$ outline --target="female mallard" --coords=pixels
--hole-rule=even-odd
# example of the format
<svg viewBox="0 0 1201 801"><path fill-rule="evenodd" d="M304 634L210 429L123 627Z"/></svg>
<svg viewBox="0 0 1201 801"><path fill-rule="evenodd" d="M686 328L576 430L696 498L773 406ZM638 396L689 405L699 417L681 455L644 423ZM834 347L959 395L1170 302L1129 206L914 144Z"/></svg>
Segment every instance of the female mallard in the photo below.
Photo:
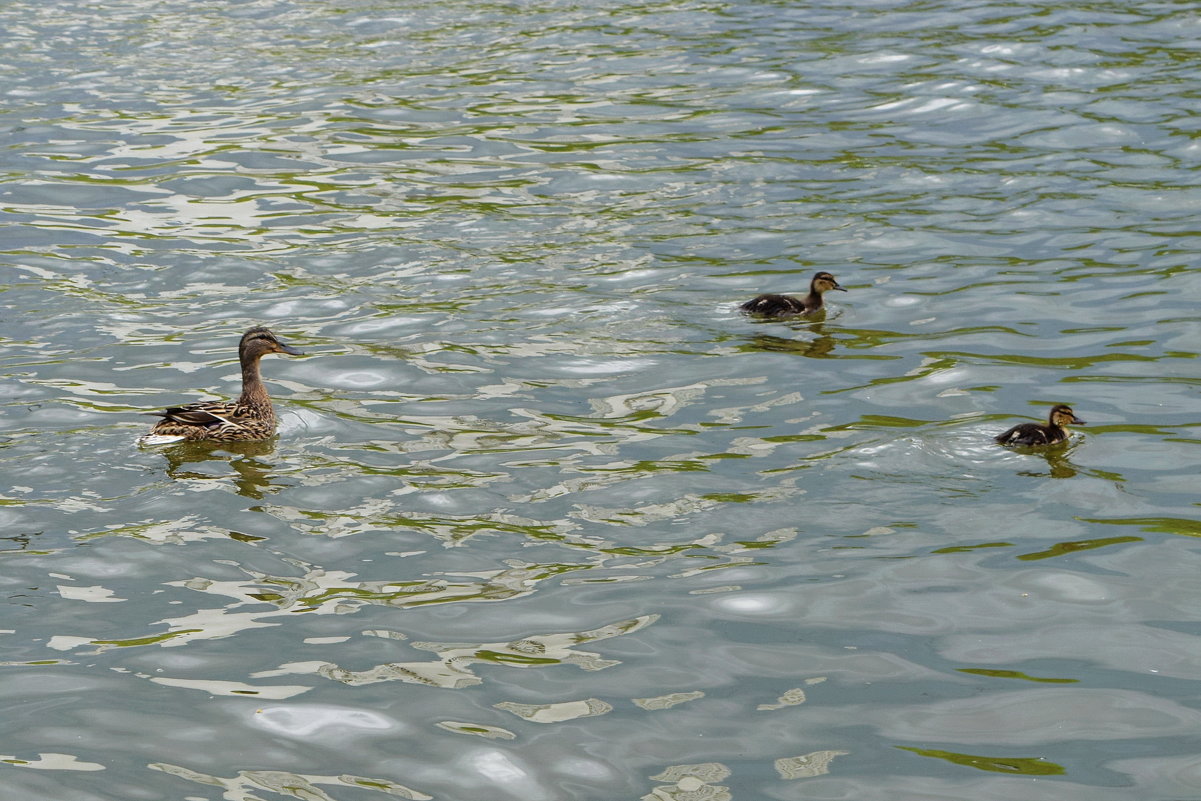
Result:
<svg viewBox="0 0 1201 801"><path fill-rule="evenodd" d="M846 291L829 272L822 271L815 274L811 281L809 294L804 298L775 294L763 294L741 305L741 310L751 314L775 317L810 315L823 307L823 294L831 290Z"/></svg>
<svg viewBox="0 0 1201 801"><path fill-rule="evenodd" d="M271 353L299 355L303 353L281 342L266 327L253 327L242 336L239 349L242 377L242 392L237 401L207 401L146 413L163 417L149 433L138 440L142 445L156 445L188 440L233 441L251 441L268 439L275 434L276 420L272 405L259 371L259 362L262 356Z"/></svg>
<svg viewBox="0 0 1201 801"><path fill-rule="evenodd" d="M995 441L1003 445L1034 446L1057 444L1066 440L1069 433L1067 424L1085 425L1086 423L1075 416L1073 410L1067 404L1057 404L1050 410L1047 424L1023 423L1015 426L995 437Z"/></svg>

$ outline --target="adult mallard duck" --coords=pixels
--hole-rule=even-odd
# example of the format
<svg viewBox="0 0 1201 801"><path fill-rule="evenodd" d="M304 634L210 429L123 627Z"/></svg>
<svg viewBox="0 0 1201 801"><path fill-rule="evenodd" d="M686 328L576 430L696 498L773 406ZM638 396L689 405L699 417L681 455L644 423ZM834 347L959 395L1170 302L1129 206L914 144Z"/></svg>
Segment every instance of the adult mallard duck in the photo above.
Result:
<svg viewBox="0 0 1201 801"><path fill-rule="evenodd" d="M803 298L777 294L764 294L744 303L740 307L742 311L751 314L774 317L811 315L823 307L823 294L829 290L846 291L829 272L822 271L815 274L812 278L808 295Z"/></svg>
<svg viewBox="0 0 1201 801"><path fill-rule="evenodd" d="M271 331L264 327L254 327L244 333L239 346L242 380L242 393L236 401L207 401L145 413L162 417L148 434L137 440L141 445L158 445L187 440L232 441L251 441L268 439L275 434L276 418L267 390L261 379L258 362L266 353L305 354L279 341Z"/></svg>
<svg viewBox="0 0 1201 801"><path fill-rule="evenodd" d="M1050 410L1047 424L1023 423L1015 426L995 437L995 441L1002 445L1035 446L1056 444L1066 440L1069 433L1068 424L1086 425L1085 421L1076 417L1071 407L1065 404L1057 404Z"/></svg>

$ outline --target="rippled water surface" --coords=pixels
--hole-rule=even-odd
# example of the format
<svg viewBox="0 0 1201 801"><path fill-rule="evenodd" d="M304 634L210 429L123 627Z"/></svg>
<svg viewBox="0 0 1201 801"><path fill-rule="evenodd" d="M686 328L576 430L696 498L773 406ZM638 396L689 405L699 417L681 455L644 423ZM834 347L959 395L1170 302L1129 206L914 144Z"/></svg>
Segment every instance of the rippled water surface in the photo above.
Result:
<svg viewBox="0 0 1201 801"><path fill-rule="evenodd" d="M1199 344L1198 13L1189 4L639 2L495 4L309 0L18 2L4 4L0 128L0 580L8 610L0 626L0 799L446 799L451 801L584 799L1175 800L1201 797L1201 572ZM309 354L263 361L281 423L272 442L138 449L147 409L238 393L237 337L259 323ZM748 321L736 304L762 291L804 291L816 269L830 269L847 288L813 321ZM1090 425L1056 450L1004 451L990 436L1068 401Z"/></svg>

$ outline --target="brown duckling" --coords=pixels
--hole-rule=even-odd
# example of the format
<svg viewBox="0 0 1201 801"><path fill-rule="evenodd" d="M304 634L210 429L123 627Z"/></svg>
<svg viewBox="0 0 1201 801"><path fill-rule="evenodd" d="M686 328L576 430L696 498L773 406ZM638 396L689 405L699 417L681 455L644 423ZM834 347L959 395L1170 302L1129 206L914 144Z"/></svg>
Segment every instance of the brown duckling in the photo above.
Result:
<svg viewBox="0 0 1201 801"><path fill-rule="evenodd" d="M809 294L803 298L777 294L763 294L741 305L741 310L750 314L773 317L796 316L811 315L823 307L823 294L831 290L846 291L829 272L822 271L815 274L811 281Z"/></svg>
<svg viewBox="0 0 1201 801"><path fill-rule="evenodd" d="M1065 404L1059 404L1052 407L1049 413L1047 424L1023 423L1015 426L994 438L1001 445L1036 446L1056 444L1066 440L1069 433L1067 424L1086 425L1085 421L1076 417L1071 407Z"/></svg>
<svg viewBox="0 0 1201 801"><path fill-rule="evenodd" d="M301 351L284 344L266 327L252 327L242 336L239 349L242 377L242 393L236 401L207 401L145 413L162 417L149 433L138 439L141 445L158 445L187 440L234 441L252 441L268 439L275 434L276 420L272 405L259 371L259 362L262 356L272 353L304 355Z"/></svg>

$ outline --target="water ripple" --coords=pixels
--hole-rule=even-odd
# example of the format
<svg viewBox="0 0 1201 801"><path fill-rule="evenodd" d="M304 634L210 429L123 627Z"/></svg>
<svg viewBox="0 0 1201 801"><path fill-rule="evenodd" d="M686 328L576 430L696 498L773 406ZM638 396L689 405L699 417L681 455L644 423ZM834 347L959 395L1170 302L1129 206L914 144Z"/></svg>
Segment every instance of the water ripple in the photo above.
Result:
<svg viewBox="0 0 1201 801"><path fill-rule="evenodd" d="M1176 7L737 3L459 5L359 3L345 8L291 0L92 3L86 16L59 1L4 5L6 106L0 117L0 460L11 480L0 491L9 614L0 641L18 752L4 758L11 798L178 796L182 787L240 797L382 793L401 798L756 798L792 793L862 798L1013 797L1190 797L1198 788L1171 748L1195 750L1190 661L1196 612L1196 226L1193 64L1179 52L1197 23ZM250 324L268 324L311 355L263 364L281 424L271 442L135 449L147 408L237 395L236 339ZM848 289L811 320L748 321L736 305L760 292L803 292L816 269L831 269ZM1068 401L1091 423L1059 450L1004 451L990 437ZM1079 743L1101 740L1143 759L1081 759Z"/></svg>

